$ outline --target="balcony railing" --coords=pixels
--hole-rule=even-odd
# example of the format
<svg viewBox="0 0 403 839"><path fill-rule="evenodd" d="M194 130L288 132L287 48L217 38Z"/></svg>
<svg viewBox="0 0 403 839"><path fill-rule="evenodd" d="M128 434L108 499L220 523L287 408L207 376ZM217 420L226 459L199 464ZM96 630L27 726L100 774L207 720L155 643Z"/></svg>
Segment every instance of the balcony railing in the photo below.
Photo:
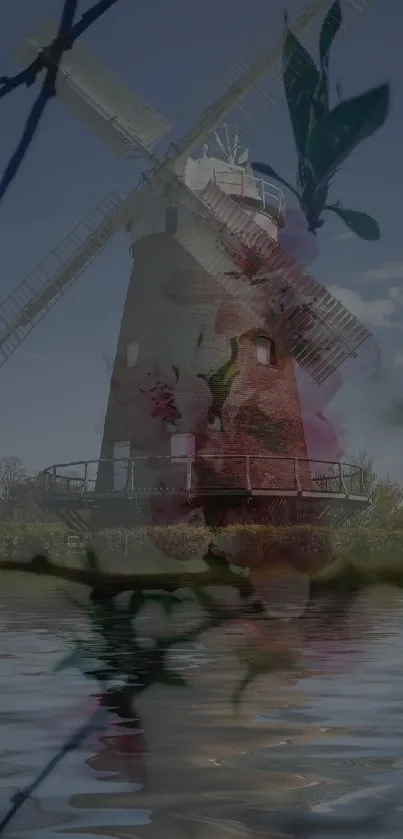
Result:
<svg viewBox="0 0 403 839"><path fill-rule="evenodd" d="M156 493L186 494L192 496L237 494L244 492L259 495L294 495L369 499L362 467L352 464L329 461L318 461L300 458L268 456L203 454L203 457L160 457L162 476L169 466L170 486L164 480L159 488L155 477L147 477L146 465L147 457L133 457L126 459L113 459L92 460L53 465L42 472L42 483L44 495L48 498L81 497L89 499L102 496L122 495L132 499L151 492Z"/></svg>
<svg viewBox="0 0 403 839"><path fill-rule="evenodd" d="M276 185L263 179L255 177L245 172L214 171L214 182L222 191L232 196L237 195L239 198L254 199L261 202L261 209L272 213L274 208L276 212L276 218L281 219L284 217L285 209L285 200L283 190Z"/></svg>

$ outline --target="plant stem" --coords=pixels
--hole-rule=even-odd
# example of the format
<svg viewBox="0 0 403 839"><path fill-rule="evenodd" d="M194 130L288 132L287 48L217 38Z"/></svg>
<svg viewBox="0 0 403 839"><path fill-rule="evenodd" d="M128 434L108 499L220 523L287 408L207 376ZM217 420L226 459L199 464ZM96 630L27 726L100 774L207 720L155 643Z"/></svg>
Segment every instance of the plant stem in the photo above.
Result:
<svg viewBox="0 0 403 839"><path fill-rule="evenodd" d="M105 709L97 709L91 716L84 725L80 726L58 752L48 763L33 782L27 787L17 793L13 798L11 807L0 823L0 833L2 833L12 819L32 794L49 775L57 765L68 753L77 748L82 744L90 733L98 729L101 731L105 728ZM103 721L101 725L101 718Z"/></svg>

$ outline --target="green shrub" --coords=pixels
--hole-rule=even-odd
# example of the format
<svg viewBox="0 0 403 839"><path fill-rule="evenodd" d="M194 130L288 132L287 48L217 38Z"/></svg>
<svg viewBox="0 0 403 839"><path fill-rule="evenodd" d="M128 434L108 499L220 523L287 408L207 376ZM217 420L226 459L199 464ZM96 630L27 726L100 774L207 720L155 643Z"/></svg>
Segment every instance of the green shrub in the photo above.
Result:
<svg viewBox="0 0 403 839"><path fill-rule="evenodd" d="M299 552L300 557L307 556L309 568L315 567L314 557L318 556L318 568L323 564L323 555L327 556L327 563L335 561L344 565L353 563L361 567L403 567L403 530L367 528L348 528L334 529L329 527L309 526L280 527L260 525L234 525L225 529L226 536L240 535L244 544L250 539L251 547L261 544L273 551L273 556L278 555L287 560L287 553ZM159 527L142 527L130 530L120 529L103 530L88 536L88 540L101 554L115 551L130 555L147 549L148 545L168 544L174 548L176 543L182 556L193 555L202 541L215 541L224 531L220 530L210 531L201 527L183 525ZM43 549L52 557L60 557L72 551L67 542L71 531L59 524L0 523L0 558L28 558ZM78 547L83 548L86 540L82 540Z"/></svg>
<svg viewBox="0 0 403 839"><path fill-rule="evenodd" d="M32 524L5 522L0 523L0 557L5 558L28 558L34 554L44 550L53 556L57 556L63 553L63 549L65 545L68 532L66 528L61 525L55 524Z"/></svg>

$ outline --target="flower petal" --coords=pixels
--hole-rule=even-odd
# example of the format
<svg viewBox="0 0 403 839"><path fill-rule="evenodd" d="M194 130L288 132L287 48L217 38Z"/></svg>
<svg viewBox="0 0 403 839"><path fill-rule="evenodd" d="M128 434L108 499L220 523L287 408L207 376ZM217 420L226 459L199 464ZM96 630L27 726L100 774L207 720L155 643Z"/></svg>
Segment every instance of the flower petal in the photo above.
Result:
<svg viewBox="0 0 403 839"><path fill-rule="evenodd" d="M288 209L286 213L285 226L279 231L278 242L287 254L291 256L303 267L310 265L318 257L318 248L316 238L314 234L309 232L307 220L301 211L292 209Z"/></svg>
<svg viewBox="0 0 403 839"><path fill-rule="evenodd" d="M212 399L212 395L206 382L202 379L193 374L182 373L180 370L179 380L176 385L174 394L175 404L178 410L180 416L176 425L178 433L191 433L199 429L207 421Z"/></svg>
<svg viewBox="0 0 403 839"><path fill-rule="evenodd" d="M173 275L162 288L162 294L171 301L181 305L210 304L218 302L225 296L226 292L218 284L215 280L203 271L193 271L189 270L179 272Z"/></svg>
<svg viewBox="0 0 403 839"><path fill-rule="evenodd" d="M252 570L251 578L255 588L256 595L263 601L267 614L271 617L289 619L299 617L306 608L310 595L310 581L308 575L300 572L288 565L271 565Z"/></svg>

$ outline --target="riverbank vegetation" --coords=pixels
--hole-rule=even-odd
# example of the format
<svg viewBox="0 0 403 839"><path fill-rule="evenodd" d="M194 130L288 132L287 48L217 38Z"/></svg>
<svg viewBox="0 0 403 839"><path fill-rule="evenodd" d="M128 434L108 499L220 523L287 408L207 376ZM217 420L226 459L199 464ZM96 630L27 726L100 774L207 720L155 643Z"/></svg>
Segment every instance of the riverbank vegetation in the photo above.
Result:
<svg viewBox="0 0 403 839"><path fill-rule="evenodd" d="M372 502L342 525L277 527L269 526L231 526L222 531L210 531L206 528L181 525L166 527L141 527L129 530L120 529L102 530L84 537L76 537L65 527L55 521L25 521L6 516L0 521L0 559L27 561L36 554L45 554L60 563L81 556L89 544L102 557L125 556L129 567L132 560L146 558L158 544L170 558L168 571L172 571L172 559L181 559L178 569L183 574L185 561L202 557L211 543L221 546L240 539L251 543L251 550L265 542L265 555L287 560L285 554L302 547L303 554L308 557L325 546L328 558L325 566L309 563L309 575L320 583L327 584L356 579L403 582L403 487L391 479L377 475L369 458L363 456L359 459L365 469L366 483ZM7 484L7 493L10 498L10 488ZM24 476L19 476L18 480L25 480Z"/></svg>
<svg viewBox="0 0 403 839"><path fill-rule="evenodd" d="M304 526L287 528L234 526L213 534L202 528L174 526L167 528L140 528L128 531L112 530L101 531L91 536L91 543L101 557L105 556L109 568L108 557L119 556L127 558L128 567L131 559L147 559L148 552L161 541L184 556L184 561L178 562L178 573L183 573L188 563L185 559L203 555L203 550L197 553L197 548L215 541L219 546L224 538L226 543L239 538L255 543L265 541L268 554L272 553L274 559L285 558L284 551L291 553L303 544L304 554L311 555L311 551L318 551L318 545L327 545L329 549L329 560L323 569L317 572L313 563L311 577L319 582L328 583L355 578L372 582L392 582L403 586L403 529L367 527L346 527L340 528ZM0 527L0 560L28 561L35 553L44 553L59 562L75 560L85 551L85 541L68 541L68 532L60 525L16 525L3 523ZM145 563L144 574L149 570ZM173 570L170 562L169 573Z"/></svg>

